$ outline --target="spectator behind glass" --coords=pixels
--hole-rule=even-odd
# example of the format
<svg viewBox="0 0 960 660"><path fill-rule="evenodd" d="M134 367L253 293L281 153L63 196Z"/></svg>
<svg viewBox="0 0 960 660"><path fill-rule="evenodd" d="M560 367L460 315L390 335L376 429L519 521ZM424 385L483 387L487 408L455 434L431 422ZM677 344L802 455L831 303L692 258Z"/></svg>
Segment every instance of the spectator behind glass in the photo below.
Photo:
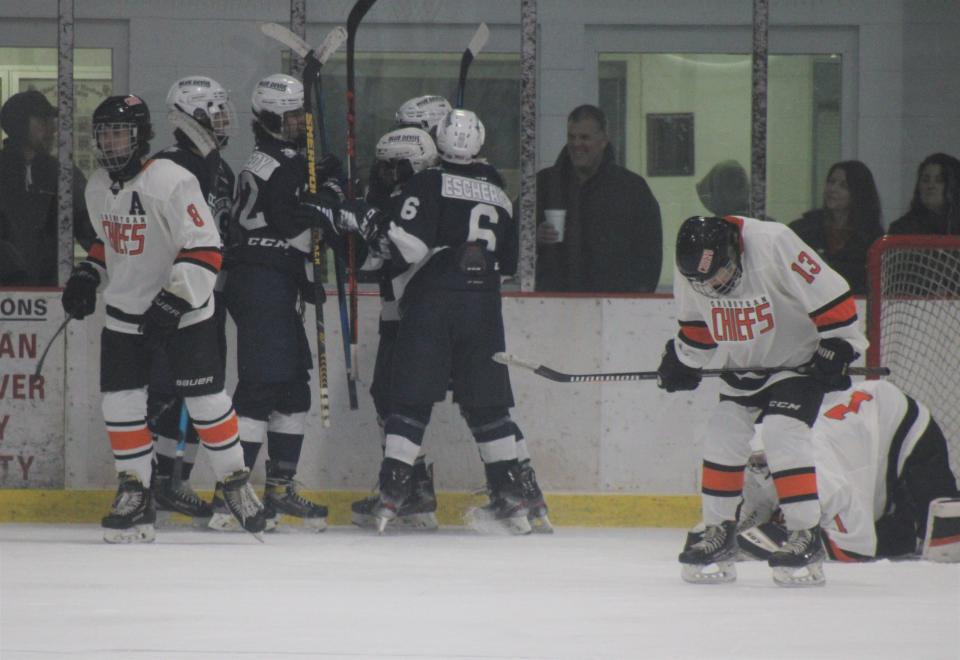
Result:
<svg viewBox="0 0 960 660"><path fill-rule="evenodd" d="M12 95L0 110L0 125L7 136L0 151L0 270L0 285L56 286L58 274L58 220L57 193L58 161L50 155L56 136L56 110L39 91L31 90ZM90 247L94 234L85 208L84 197L85 180L78 169L74 168L74 221L75 235L84 249Z"/></svg>
<svg viewBox="0 0 960 660"><path fill-rule="evenodd" d="M749 179L743 166L737 160L726 160L718 163L695 185L700 200L703 205L712 215L720 217L728 215L750 216L750 188Z"/></svg>
<svg viewBox="0 0 960 660"><path fill-rule="evenodd" d="M789 225L800 238L811 247L835 270L845 278L854 294L864 294L866 289L866 263L869 246L884 233L880 220L880 201L873 177L866 165L859 161L844 161L833 164L828 173L823 195L823 207L809 211Z"/></svg>
<svg viewBox="0 0 960 660"><path fill-rule="evenodd" d="M540 171L537 176L537 262L536 283L538 291L621 292L653 292L657 287L662 261L662 229L659 205L642 177L616 164L606 130L606 120L603 111L593 105L582 105L572 110L567 121L567 143L553 166ZM565 220L562 238L551 223L545 223L545 210L560 211Z"/></svg>
<svg viewBox="0 0 960 660"><path fill-rule="evenodd" d="M933 234L956 235L960 234L960 161L953 157L943 153L936 153L925 158L918 169L918 175L909 211L890 225L889 234Z"/></svg>

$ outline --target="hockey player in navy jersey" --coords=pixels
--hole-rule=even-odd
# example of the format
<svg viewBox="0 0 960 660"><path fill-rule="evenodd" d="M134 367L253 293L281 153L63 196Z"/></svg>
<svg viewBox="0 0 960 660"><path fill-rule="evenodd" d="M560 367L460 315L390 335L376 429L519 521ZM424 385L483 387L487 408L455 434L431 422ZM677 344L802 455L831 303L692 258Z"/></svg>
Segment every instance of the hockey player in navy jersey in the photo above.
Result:
<svg viewBox="0 0 960 660"><path fill-rule="evenodd" d="M156 153L152 158L170 160L188 170L196 177L225 247L229 244L229 214L233 198L235 175L227 162L220 153L236 129L236 114L227 91L216 81L206 76L188 76L175 81L167 93L166 104L170 113L179 113L195 121L198 129L206 132L217 147L206 156L179 127L174 132L175 144ZM148 423L156 438L156 470L152 483L154 500L158 511L168 510L199 518L209 518L212 514L211 506L195 493L189 482L199 443L195 427L188 425L180 475L175 475L182 398L177 395L168 357L164 351L158 351L154 360L148 392ZM214 289L215 317L221 363L226 364L226 310L222 295L226 272L224 263Z"/></svg>
<svg viewBox="0 0 960 660"><path fill-rule="evenodd" d="M393 279L394 292L400 301L401 322L393 353L389 392L389 415L385 421L385 456L380 468L378 504L373 511L380 531L398 514L413 485L415 463L434 403L445 399L452 378L453 394L476 440L491 489L491 505L484 511L512 533L530 533L517 450L517 427L508 415L513 399L507 369L490 358L505 347L500 295L500 277L515 272L518 254L517 231L510 200L501 188L501 178L493 167L477 159L484 142L484 127L473 111L457 109L448 113L437 127L437 145L442 164L413 175L392 198L386 214L361 201L347 201L338 215L339 229L359 232L370 244L386 235L394 268L403 271Z"/></svg>
<svg viewBox="0 0 960 660"><path fill-rule="evenodd" d="M858 326L856 308L848 284L785 226L737 216L687 218L678 231L674 292L680 329L674 339L668 340L658 372L658 385L669 392L696 389L701 379L700 370L722 346L726 368L789 368L778 373L756 373L725 376L719 403L706 426L702 481L702 505L706 529L703 539L680 553L683 579L693 582L728 582L735 579L736 515L755 423L762 426L771 471L789 534L788 543L769 557L775 583L785 586L823 585L822 561L825 555L819 528L820 515L811 432L824 392L849 386L846 368L868 345Z"/></svg>
<svg viewBox="0 0 960 660"><path fill-rule="evenodd" d="M312 283L307 282L307 267L311 252L311 228L325 226L319 204L336 205L342 199L337 179L339 163L330 158L318 164L321 189L314 197L307 190L307 160L302 152L306 134L303 84L284 74L274 74L259 81L252 95L253 127L256 146L239 175L233 214L242 234L225 290L228 309L237 326L238 362L238 384L233 398L240 420L240 436L248 468L254 465L263 443L267 444L265 504L275 524L280 515L299 517L312 529L326 529L327 508L301 496L295 479L304 437L305 419L311 404L309 373L312 363L299 301L312 302ZM216 529L230 519L215 512L210 524Z"/></svg>
<svg viewBox="0 0 960 660"><path fill-rule="evenodd" d="M107 319L101 337L100 387L103 394L102 406L120 483L109 514L101 520L107 543L153 541L155 510L150 490L153 441L147 425L147 388L154 351L162 349L167 353L177 391L183 398L217 478L223 482L226 505L244 529L258 535L265 527L263 508L249 482L238 438L236 413L223 388L223 373L214 320L213 287L222 262L219 234L196 177L169 158L145 161L152 132L149 110L142 99L134 95L108 97L93 111L93 133L99 165L87 184L85 198L98 239L66 283L62 299L66 313L79 320L95 311L97 290L102 286Z"/></svg>

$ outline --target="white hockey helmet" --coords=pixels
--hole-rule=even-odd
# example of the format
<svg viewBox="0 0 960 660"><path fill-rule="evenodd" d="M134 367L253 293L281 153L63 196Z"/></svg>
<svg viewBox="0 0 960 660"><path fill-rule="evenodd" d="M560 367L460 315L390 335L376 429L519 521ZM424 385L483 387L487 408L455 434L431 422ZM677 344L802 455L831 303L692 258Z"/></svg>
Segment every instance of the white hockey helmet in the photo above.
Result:
<svg viewBox="0 0 960 660"><path fill-rule="evenodd" d="M440 160L437 149L431 136L422 129L411 127L403 127L391 131L383 135L377 143L376 148L376 160L383 162L399 163L404 160L408 161L414 174L434 165Z"/></svg>
<svg viewBox="0 0 960 660"><path fill-rule="evenodd" d="M252 110L256 119L266 132L278 140L296 142L301 136L292 132L287 119L288 114L300 112L302 114L304 103L304 88L299 80L284 74L273 74L258 81L252 96Z"/></svg>
<svg viewBox="0 0 960 660"><path fill-rule="evenodd" d="M448 100L442 96L432 95L426 95L409 99L400 106L395 115L395 120L398 126L414 126L430 133L445 115L451 111L452 107Z"/></svg>
<svg viewBox="0 0 960 660"><path fill-rule="evenodd" d="M188 76L173 83L168 92L166 102L169 110L182 112L194 119L211 133L220 147L226 146L229 137L235 133L237 122L235 109L229 98L227 90L215 80L204 76Z"/></svg>
<svg viewBox="0 0 960 660"><path fill-rule="evenodd" d="M485 130L483 124L473 111L461 109L455 109L448 113L437 126L437 133L436 142L441 158L445 161L453 163L466 164L473 162L483 146L485 139Z"/></svg>

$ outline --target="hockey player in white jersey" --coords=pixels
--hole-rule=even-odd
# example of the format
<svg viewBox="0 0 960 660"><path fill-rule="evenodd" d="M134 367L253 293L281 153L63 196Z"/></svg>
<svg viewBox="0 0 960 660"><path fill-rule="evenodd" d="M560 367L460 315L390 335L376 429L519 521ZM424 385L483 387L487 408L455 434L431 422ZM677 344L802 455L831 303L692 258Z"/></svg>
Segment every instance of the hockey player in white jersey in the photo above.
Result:
<svg viewBox="0 0 960 660"><path fill-rule="evenodd" d="M679 325L677 336L668 342L658 371L658 385L669 392L695 389L701 380L700 371L721 347L725 368L787 368L777 373L754 373L725 376L719 403L706 426L702 480L702 505L706 531L702 540L681 552L682 576L690 582L728 582L735 579L736 519L755 422L762 426L771 471L789 534L788 542L768 559L776 583L783 586L823 585L822 562L825 556L819 529L820 516L811 432L824 392L849 386L846 368L868 345L858 327L856 308L847 283L785 226L737 216L717 217L688 217L678 231L674 289Z"/></svg>
<svg viewBox="0 0 960 660"><path fill-rule="evenodd" d="M152 440L147 424L147 387L153 351L166 349L179 395L184 396L191 420L197 430L215 476L223 481L229 509L246 530L259 535L265 524L263 509L250 484L238 440L237 417L223 387L223 376L213 319L213 286L222 261L219 235L195 175L170 160L145 160L152 132L149 110L142 99L134 95L108 97L93 113L93 134L100 166L89 180L84 196L98 237L85 260L74 269L61 298L67 315L80 319L95 311L97 289L102 286L107 319L101 337L100 380L103 412L120 482L110 513L102 521L106 542L140 542L154 539L155 510L150 491Z"/></svg>
<svg viewBox="0 0 960 660"><path fill-rule="evenodd" d="M941 429L925 405L907 395L890 382L877 380L858 383L849 389L825 394L813 432L814 456L821 507L820 525L829 558L839 561L857 561L914 554L927 536L929 504L938 498L957 498L957 478L951 473L947 444ZM738 542L752 557L765 558L780 546L786 535L778 521L777 495L763 456L764 436L762 426L755 439L755 453L746 477L743 504L740 511L741 529Z"/></svg>
<svg viewBox="0 0 960 660"><path fill-rule="evenodd" d="M233 197L235 176L227 161L219 154L236 128L236 114L226 89L216 81L206 76L192 75L174 81L168 92L166 102L170 114L184 115L194 122L196 130L205 132L216 147L206 155L179 127L174 132L175 144L156 153L153 159L169 159L187 169L196 177L225 247L229 241L229 215ZM210 504L202 500L190 486L189 481L197 453L199 440L195 428L188 424L185 433L185 449L181 459L180 474L174 474L177 467L177 449L180 432L182 398L177 393L168 358L163 350L155 354L148 391L148 423L156 438L156 469L152 483L154 501L158 511L168 510L199 518L211 518L212 512ZM226 310L222 295L228 257L225 248L223 265L214 290L215 317L221 363L226 364Z"/></svg>

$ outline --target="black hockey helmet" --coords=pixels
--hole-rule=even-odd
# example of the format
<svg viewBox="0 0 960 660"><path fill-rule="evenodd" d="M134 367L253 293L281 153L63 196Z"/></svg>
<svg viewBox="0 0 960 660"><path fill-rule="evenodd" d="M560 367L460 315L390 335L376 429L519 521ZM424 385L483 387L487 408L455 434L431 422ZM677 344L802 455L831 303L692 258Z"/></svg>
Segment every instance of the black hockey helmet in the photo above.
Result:
<svg viewBox="0 0 960 660"><path fill-rule="evenodd" d="M147 104L139 97L133 94L107 97L94 111L92 119L93 134L97 150L98 163L107 170L113 179L124 180L132 178L140 169L142 157L149 153L149 141L153 136L150 114Z"/></svg>
<svg viewBox="0 0 960 660"><path fill-rule="evenodd" d="M685 220L680 227L677 237L676 260L677 268L697 292L708 297L717 297L725 295L736 287L742 274L740 233L736 223L723 218L703 216L694 216Z"/></svg>

